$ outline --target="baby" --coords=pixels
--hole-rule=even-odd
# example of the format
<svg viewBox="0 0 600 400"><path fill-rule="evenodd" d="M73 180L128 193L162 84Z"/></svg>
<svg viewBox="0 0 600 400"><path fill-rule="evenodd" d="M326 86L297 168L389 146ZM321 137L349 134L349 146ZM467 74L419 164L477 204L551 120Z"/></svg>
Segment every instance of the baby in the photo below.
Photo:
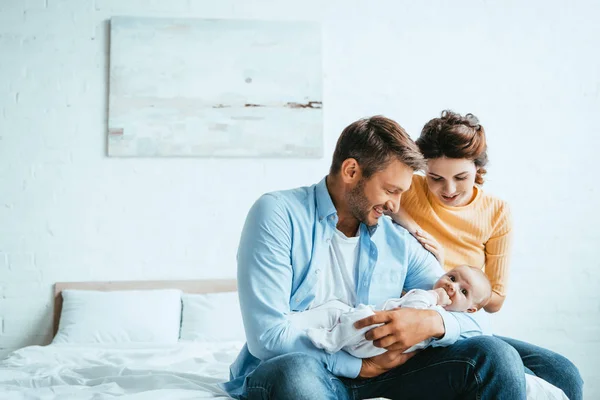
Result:
<svg viewBox="0 0 600 400"><path fill-rule="evenodd" d="M371 325L359 330L353 327L355 322L374 314L374 307L362 304L354 308L337 301L331 301L313 309L304 312L291 315L292 323L300 323L307 332L308 336L315 346L331 353L343 350L358 358L367 358L384 353L387 350L373 346L373 342L365 339L364 335L367 331L381 325ZM441 307L448 311L469 312L475 312L484 306L492 295L491 285L484 272L480 269L468 266L459 266L442 276L435 284L432 290L413 289L400 298L388 299L383 306L381 310L389 310L404 307L427 309ZM409 352L426 347L431 343L430 339L405 350Z"/></svg>

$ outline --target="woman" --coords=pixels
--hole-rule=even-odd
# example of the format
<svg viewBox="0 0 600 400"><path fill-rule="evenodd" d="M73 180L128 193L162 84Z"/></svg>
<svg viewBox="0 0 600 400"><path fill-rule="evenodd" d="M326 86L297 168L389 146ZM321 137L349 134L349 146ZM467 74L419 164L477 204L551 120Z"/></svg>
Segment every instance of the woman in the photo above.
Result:
<svg viewBox="0 0 600 400"><path fill-rule="evenodd" d="M402 195L400 212L392 216L394 220L406 228L430 251L436 256L446 271L463 264L482 267L492 284L493 295L484 308L488 312L496 312L501 309L505 299L509 264L509 255L512 227L509 210L506 203L482 191L487 161L487 147L484 129L474 115L468 113L465 117L451 111L443 111L440 118L434 118L425 125L419 138L416 142L427 161L426 176L414 175L411 189ZM565 357L545 349L513 339L502 338L519 352L526 368L550 383L562 389L571 400L581 399L583 382L576 367Z"/></svg>

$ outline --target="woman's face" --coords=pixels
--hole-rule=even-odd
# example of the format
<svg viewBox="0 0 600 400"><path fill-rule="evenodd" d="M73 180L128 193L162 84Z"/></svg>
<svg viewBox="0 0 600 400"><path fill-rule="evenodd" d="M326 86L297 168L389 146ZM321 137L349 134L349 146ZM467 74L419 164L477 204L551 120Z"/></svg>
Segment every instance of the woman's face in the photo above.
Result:
<svg viewBox="0 0 600 400"><path fill-rule="evenodd" d="M469 203L473 195L473 188L475 183L476 173L476 167L473 161L468 159L456 159L442 157L427 160L427 181L429 189L443 204L456 207L465 205Z"/></svg>

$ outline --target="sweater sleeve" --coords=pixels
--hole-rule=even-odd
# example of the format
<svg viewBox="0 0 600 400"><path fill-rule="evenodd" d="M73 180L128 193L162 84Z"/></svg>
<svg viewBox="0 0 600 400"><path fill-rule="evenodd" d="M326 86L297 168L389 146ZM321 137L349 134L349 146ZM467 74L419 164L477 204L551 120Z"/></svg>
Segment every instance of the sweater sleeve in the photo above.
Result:
<svg viewBox="0 0 600 400"><path fill-rule="evenodd" d="M502 296L506 296L506 289L509 271L509 262L512 234L512 223L510 211L506 203L501 203L497 216L492 234L485 244L485 272L491 283L493 291Z"/></svg>

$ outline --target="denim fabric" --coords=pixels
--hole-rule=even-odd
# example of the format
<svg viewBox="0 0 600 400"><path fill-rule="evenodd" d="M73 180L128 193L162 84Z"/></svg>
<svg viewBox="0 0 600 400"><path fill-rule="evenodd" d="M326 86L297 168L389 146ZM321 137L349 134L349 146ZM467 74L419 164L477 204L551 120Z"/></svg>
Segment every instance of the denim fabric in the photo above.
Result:
<svg viewBox="0 0 600 400"><path fill-rule="evenodd" d="M569 360L563 356L554 352L519 340L498 336L496 336L510 345L519 353L527 372L537 376L543 379L553 385L563 390L567 397L571 400L579 400L583 399L583 381L577 367Z"/></svg>
<svg viewBox="0 0 600 400"><path fill-rule="evenodd" d="M518 400L527 398L523 363L519 354L511 345L496 337L482 336L463 340L444 348L427 348L402 365L378 377L370 379L353 379L336 377L316 358L300 353L292 353L276 357L259 365L246 379L246 392L240 399L341 399L354 400L366 398L381 397L392 399L497 399Z"/></svg>

